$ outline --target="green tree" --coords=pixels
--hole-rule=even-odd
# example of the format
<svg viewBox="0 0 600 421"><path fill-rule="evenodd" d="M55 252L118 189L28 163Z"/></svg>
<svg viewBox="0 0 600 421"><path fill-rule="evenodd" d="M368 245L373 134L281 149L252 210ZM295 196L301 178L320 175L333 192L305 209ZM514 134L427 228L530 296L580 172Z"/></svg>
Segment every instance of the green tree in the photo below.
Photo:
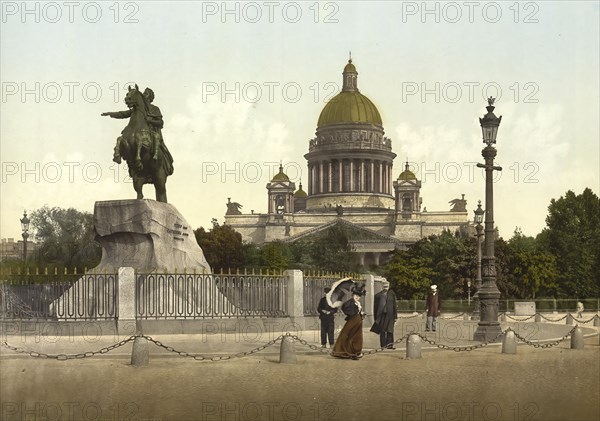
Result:
<svg viewBox="0 0 600 421"><path fill-rule="evenodd" d="M264 244L260 249L260 266L266 268L270 269L283 270L291 268L294 260L292 251L289 245L280 241L273 242Z"/></svg>
<svg viewBox="0 0 600 421"><path fill-rule="evenodd" d="M295 265L301 269L312 269L337 272L349 272L358 270L358 265L350 243L347 228L340 225L335 225L323 231L299 240L292 244L292 252L294 257Z"/></svg>
<svg viewBox="0 0 600 421"><path fill-rule="evenodd" d="M474 242L464 238L458 238L447 230L439 235L433 235L423 239L414 244L406 251L397 251L385 267L384 272L389 279L395 283L397 296L408 299L412 298L419 299L425 296L431 284L437 284L441 294L446 297L463 297L466 293L466 284L465 279L474 278L476 261Z"/></svg>
<svg viewBox="0 0 600 421"><path fill-rule="evenodd" d="M242 240L242 236L228 225L220 225L213 220L213 227L207 232L202 226L194 231L195 237L198 244L202 249L207 260L213 271L236 269L244 267L244 256Z"/></svg>
<svg viewBox="0 0 600 421"><path fill-rule="evenodd" d="M549 213L546 219L546 227L538 237L539 243L555 256L558 275L557 279L559 295L582 298L597 297L600 293L600 199L587 187L579 196L569 190L564 196L556 200L552 199L548 208Z"/></svg>
<svg viewBox="0 0 600 421"><path fill-rule="evenodd" d="M35 233L38 244L37 257L39 266L55 266L61 269L65 267L70 270L74 268L94 267L99 263L101 255L101 246L94 240L95 232L93 226L93 214L86 212L82 212L73 208L63 209L65 208L45 206L30 213L31 225Z"/></svg>
<svg viewBox="0 0 600 421"><path fill-rule="evenodd" d="M514 233L513 237L508 241L509 256L508 261L508 276L515 289L515 296L519 298L534 298L540 293L544 296L552 296L556 294L558 273L556 267L556 257L552 254L542 249L541 248L535 238L524 236L518 227Z"/></svg>

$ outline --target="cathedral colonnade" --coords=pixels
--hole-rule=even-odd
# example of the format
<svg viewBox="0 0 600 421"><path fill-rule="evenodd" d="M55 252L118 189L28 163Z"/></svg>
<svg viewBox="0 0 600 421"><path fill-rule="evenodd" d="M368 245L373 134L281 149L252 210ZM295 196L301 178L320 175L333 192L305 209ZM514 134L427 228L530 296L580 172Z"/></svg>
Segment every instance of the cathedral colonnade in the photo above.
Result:
<svg viewBox="0 0 600 421"><path fill-rule="evenodd" d="M327 159L310 163L308 170L308 196L313 195L333 193L378 193L391 195L393 191L392 161L369 159L345 159Z"/></svg>

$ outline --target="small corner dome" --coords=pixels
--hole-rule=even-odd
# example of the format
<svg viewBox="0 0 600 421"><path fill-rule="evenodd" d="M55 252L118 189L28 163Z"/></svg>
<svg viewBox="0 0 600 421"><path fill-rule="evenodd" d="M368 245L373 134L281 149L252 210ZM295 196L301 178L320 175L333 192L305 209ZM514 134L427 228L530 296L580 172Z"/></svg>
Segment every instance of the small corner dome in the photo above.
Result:
<svg viewBox="0 0 600 421"><path fill-rule="evenodd" d="M271 181L274 182L289 182L290 180L288 176L283 172L283 168L281 164L280 164L279 168L279 172L275 175Z"/></svg>

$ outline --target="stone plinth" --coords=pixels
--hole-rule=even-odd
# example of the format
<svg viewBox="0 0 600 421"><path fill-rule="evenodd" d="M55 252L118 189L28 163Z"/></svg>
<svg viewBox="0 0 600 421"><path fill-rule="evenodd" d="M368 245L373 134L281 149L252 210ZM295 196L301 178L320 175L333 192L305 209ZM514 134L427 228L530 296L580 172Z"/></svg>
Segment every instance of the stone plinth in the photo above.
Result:
<svg viewBox="0 0 600 421"><path fill-rule="evenodd" d="M97 236L96 240L102 245L102 258L100 264L90 271L97 273L116 273L119 267L132 267L137 272L146 273L156 271L171 273L175 271L182 272L185 268L188 272L209 273L211 270L193 234L193 230L176 208L170 204L147 199L140 200L128 200L96 202L94 212L94 225Z"/></svg>
<svg viewBox="0 0 600 421"><path fill-rule="evenodd" d="M173 205L152 200L96 201L94 213L94 225L97 241L102 245L102 259L98 266L90 270L52 304L59 319L107 317L109 306L98 308L98 304L111 303L117 289L116 284L108 279L118 273L118 332L130 334L136 332L136 315L135 300L137 287L143 301L147 296L151 302L168 303L181 302L185 310L203 312L197 297L218 297L220 293L214 284L211 274L209 282L200 283L202 291L192 290L193 280L187 279L178 283L180 288L176 290L174 282L148 285L145 278L136 278L137 274L160 273L212 273L211 269L206 260L202 250L197 243L191 227ZM220 297L224 309L229 303L226 297ZM78 315L74 309L80 309ZM100 275L95 277L90 274Z"/></svg>

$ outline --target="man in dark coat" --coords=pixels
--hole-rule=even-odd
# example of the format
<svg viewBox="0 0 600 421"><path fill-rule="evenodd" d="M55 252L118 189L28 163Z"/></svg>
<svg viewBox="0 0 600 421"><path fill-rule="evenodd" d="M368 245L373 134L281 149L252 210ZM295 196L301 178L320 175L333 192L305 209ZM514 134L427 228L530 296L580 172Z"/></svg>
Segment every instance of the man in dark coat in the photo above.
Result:
<svg viewBox="0 0 600 421"><path fill-rule="evenodd" d="M427 297L426 304L427 319L426 326L426 331L430 331L430 329L435 332L436 328L437 317L440 315L441 305L439 294L438 294L436 285L431 285L431 290Z"/></svg>
<svg viewBox="0 0 600 421"><path fill-rule="evenodd" d="M327 339L329 339L330 348L334 345L334 317L337 309L329 306L324 295L319 302L317 310L319 314L319 318L321 322L321 343L323 348L326 348ZM324 291L326 295L332 288L326 287Z"/></svg>
<svg viewBox="0 0 600 421"><path fill-rule="evenodd" d="M381 347L393 348L394 338L394 326L398 317L397 312L397 306L395 293L389 289L390 283L385 279L382 284L383 288L380 292L375 295L374 300L374 310L376 329L379 330Z"/></svg>

